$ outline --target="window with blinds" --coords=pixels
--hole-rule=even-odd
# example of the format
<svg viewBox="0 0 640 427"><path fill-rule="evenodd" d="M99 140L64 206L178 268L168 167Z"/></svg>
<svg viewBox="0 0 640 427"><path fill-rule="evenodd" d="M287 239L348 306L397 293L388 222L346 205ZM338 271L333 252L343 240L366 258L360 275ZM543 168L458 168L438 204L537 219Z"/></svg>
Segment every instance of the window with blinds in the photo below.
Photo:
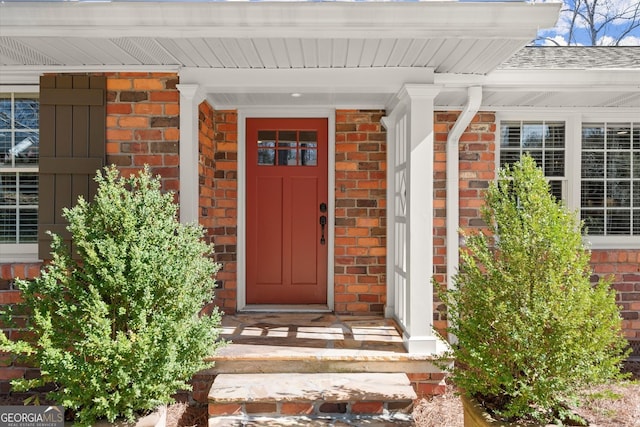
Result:
<svg viewBox="0 0 640 427"><path fill-rule="evenodd" d="M640 123L618 122L582 123L581 170L581 183L580 212L590 235L615 236L640 236Z"/></svg>
<svg viewBox="0 0 640 427"><path fill-rule="evenodd" d="M13 244L36 243L38 236L38 174L39 152L39 103L37 93L0 93L0 244Z"/></svg>
<svg viewBox="0 0 640 427"><path fill-rule="evenodd" d="M519 160L523 154L529 153L543 171L548 180L551 193L560 200L564 197L564 188L566 163L565 158L565 121L501 121L500 126L500 139L499 162L500 167L513 164Z"/></svg>

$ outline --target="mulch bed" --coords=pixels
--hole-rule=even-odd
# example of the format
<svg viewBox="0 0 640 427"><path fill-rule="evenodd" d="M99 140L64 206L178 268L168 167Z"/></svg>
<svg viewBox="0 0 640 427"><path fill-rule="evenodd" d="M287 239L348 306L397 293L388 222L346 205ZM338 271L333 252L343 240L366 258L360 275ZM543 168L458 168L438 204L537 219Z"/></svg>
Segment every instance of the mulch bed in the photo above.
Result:
<svg viewBox="0 0 640 427"><path fill-rule="evenodd" d="M640 427L640 361L625 363L624 371L632 374L631 381L621 384L596 386L589 389L586 394L592 396L583 400L581 407L574 411L589 421L591 427ZM447 384L446 394L428 399L422 399L416 406L413 413L415 424L419 427L437 427L441 426L454 427L463 427L463 413L462 404L458 396L454 385Z"/></svg>
<svg viewBox="0 0 640 427"><path fill-rule="evenodd" d="M640 427L640 362L626 362L625 371L631 373L635 381L620 385L608 385L594 387L588 391L591 395L576 412L590 421L592 427ZM462 405L459 398L456 394L455 386L448 384L446 394L429 399L423 399L416 404L413 414L416 427L437 427L441 426L454 427L463 427ZM178 402L168 407L167 420L167 427L207 427L208 423L207 405L190 405L184 402ZM21 393L0 396L0 406L11 405L22 405L25 398L30 395ZM50 404L41 392L39 396L41 404Z"/></svg>

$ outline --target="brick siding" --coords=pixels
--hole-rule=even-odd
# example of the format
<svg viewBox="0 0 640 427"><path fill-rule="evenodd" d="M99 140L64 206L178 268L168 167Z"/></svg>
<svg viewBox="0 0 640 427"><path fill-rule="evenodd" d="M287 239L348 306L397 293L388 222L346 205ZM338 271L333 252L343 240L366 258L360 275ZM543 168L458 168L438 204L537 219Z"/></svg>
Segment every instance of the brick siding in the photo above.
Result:
<svg viewBox="0 0 640 427"><path fill-rule="evenodd" d="M446 385L445 381L446 373L437 373L407 373L407 376L419 399L420 398L427 398L431 396L444 394L446 390Z"/></svg>
<svg viewBox="0 0 640 427"><path fill-rule="evenodd" d="M14 263L0 265L0 305L12 305L22 302L21 292L15 288L15 278L27 279L31 279L39 276L40 268L40 263ZM34 378L39 374L39 370L24 364L13 355L4 353L0 353L0 394L8 394L11 390L10 381L19 378ZM22 328L26 325L27 315L14 318L15 325L9 325L0 321L2 328L2 333L4 333L11 339L17 339L24 338L24 333Z"/></svg>
<svg viewBox="0 0 640 427"><path fill-rule="evenodd" d="M217 285L214 303L227 313L233 314L236 308L237 292L237 164L238 145L237 140L237 113L233 111L215 111L206 103L202 103L200 107L199 122L199 140L200 222L205 228L207 240L215 246L216 259L223 266L217 275Z"/></svg>
<svg viewBox="0 0 640 427"><path fill-rule="evenodd" d="M461 136L458 153L459 163L459 227L466 231L480 230L485 225L480 216L480 207L483 202L483 192L495 177L495 115L491 113L479 113L472 120L468 127ZM459 116L459 112L436 112L434 119L434 258L435 278L438 283L445 285L447 281L446 272L446 173L446 151L447 137ZM434 293L434 326L443 334L446 327L446 315L444 306Z"/></svg>
<svg viewBox="0 0 640 427"><path fill-rule="evenodd" d="M172 73L107 73L106 164L115 164L124 176L137 173L145 164L149 166L152 174L161 176L163 190L179 192L179 93L176 87L178 80L177 75Z"/></svg>
<svg viewBox="0 0 640 427"><path fill-rule="evenodd" d="M617 292L617 302L620 307L623 320L622 328L627 338L640 340L640 250L593 250L591 260L594 271L592 278L593 283L601 279L612 279L613 287Z"/></svg>
<svg viewBox="0 0 640 427"><path fill-rule="evenodd" d="M385 113L381 110L337 110L336 115L336 140L335 159L336 163L335 224L335 309L336 313L356 313L360 312L377 313L383 312L386 298L386 134L379 121Z"/></svg>

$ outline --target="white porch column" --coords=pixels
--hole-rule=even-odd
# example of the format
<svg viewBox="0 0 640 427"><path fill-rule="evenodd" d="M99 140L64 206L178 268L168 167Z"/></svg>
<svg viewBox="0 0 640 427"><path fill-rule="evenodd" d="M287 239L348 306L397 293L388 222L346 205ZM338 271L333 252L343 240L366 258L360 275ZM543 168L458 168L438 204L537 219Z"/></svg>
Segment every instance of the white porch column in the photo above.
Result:
<svg viewBox="0 0 640 427"><path fill-rule="evenodd" d="M387 262L393 264L394 274L387 276L394 293L394 315L403 329L403 338L406 349L410 352L434 354L444 350L445 344L433 334L433 288L431 282L433 271L433 164L434 157L433 132L434 97L440 92L440 87L428 84L404 86L399 95L399 102L386 120L387 128L394 127L388 140L389 151L388 167L392 169L388 175L391 179L388 185L394 187L394 200L388 200L388 205L395 205L393 214L389 214L389 234L393 241Z"/></svg>
<svg viewBox="0 0 640 427"><path fill-rule="evenodd" d="M199 219L198 207L199 197L198 159L199 154L198 147L198 133L199 104L204 100L204 96L200 90L200 86L196 84L178 84L177 88L180 93L180 140L179 144L180 170L179 174L180 182L179 186L180 222L185 223L197 223Z"/></svg>

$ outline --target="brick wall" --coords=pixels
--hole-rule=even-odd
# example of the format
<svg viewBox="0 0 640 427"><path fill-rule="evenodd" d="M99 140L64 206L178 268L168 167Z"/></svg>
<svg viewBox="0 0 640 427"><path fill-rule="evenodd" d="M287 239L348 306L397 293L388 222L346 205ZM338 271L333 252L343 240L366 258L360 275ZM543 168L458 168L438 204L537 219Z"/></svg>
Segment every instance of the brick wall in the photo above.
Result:
<svg viewBox="0 0 640 427"><path fill-rule="evenodd" d="M153 175L161 175L163 190L171 190L177 193L179 188L179 93L176 87L178 76L172 73L107 73L107 105L106 138L107 164L116 164L123 175L127 176L140 170L145 164L149 165Z"/></svg>
<svg viewBox="0 0 640 427"><path fill-rule="evenodd" d="M446 374L444 373L435 373L437 372L430 373L407 373L407 376L419 399L420 398L428 398L435 395L441 395L445 393L447 387L445 382Z"/></svg>
<svg viewBox="0 0 640 427"><path fill-rule="evenodd" d="M495 179L495 115L491 113L478 113L460 138L459 151L459 226L466 231L478 230L485 225L480 216L480 207L483 203L483 192L488 186L489 182ZM434 256L435 278L439 284L446 284L446 146L448 134L458 118L460 112L436 112L434 120ZM446 314L442 304L434 294L434 326L442 332L446 326Z"/></svg>
<svg viewBox="0 0 640 427"><path fill-rule="evenodd" d="M617 291L617 302L620 307L623 320L623 330L627 338L640 340L640 250L593 250L591 260L594 271L591 281L596 282L601 278L613 280L613 288Z"/></svg>
<svg viewBox="0 0 640 427"><path fill-rule="evenodd" d="M225 312L231 314L235 312L237 296L237 157L238 150L237 137L237 113L233 111L214 111L208 104L204 103L200 105L199 134L199 150L200 154L199 165L200 189L200 221L206 230L207 240L215 245L216 260L221 263L222 268L217 275L217 287L214 302Z"/></svg>
<svg viewBox="0 0 640 427"><path fill-rule="evenodd" d="M380 119L385 113L381 110L337 110L336 115L336 153L335 270L335 311L339 313L348 312L359 312L382 313L386 299L386 139L386 134L380 123Z"/></svg>
<svg viewBox="0 0 640 427"><path fill-rule="evenodd" d="M16 278L27 279L31 279L39 276L40 267L40 263L14 263L0 265L0 305L13 305L21 302L21 292L15 289L14 282ZM0 394L5 394L11 391L10 381L19 378L34 378L39 374L39 370L25 364L19 360L13 355L0 353ZM20 329L26 325L27 318L25 313L25 317L15 318L15 325L8 325L1 322L3 332L11 339L19 339L24 338L24 332Z"/></svg>

